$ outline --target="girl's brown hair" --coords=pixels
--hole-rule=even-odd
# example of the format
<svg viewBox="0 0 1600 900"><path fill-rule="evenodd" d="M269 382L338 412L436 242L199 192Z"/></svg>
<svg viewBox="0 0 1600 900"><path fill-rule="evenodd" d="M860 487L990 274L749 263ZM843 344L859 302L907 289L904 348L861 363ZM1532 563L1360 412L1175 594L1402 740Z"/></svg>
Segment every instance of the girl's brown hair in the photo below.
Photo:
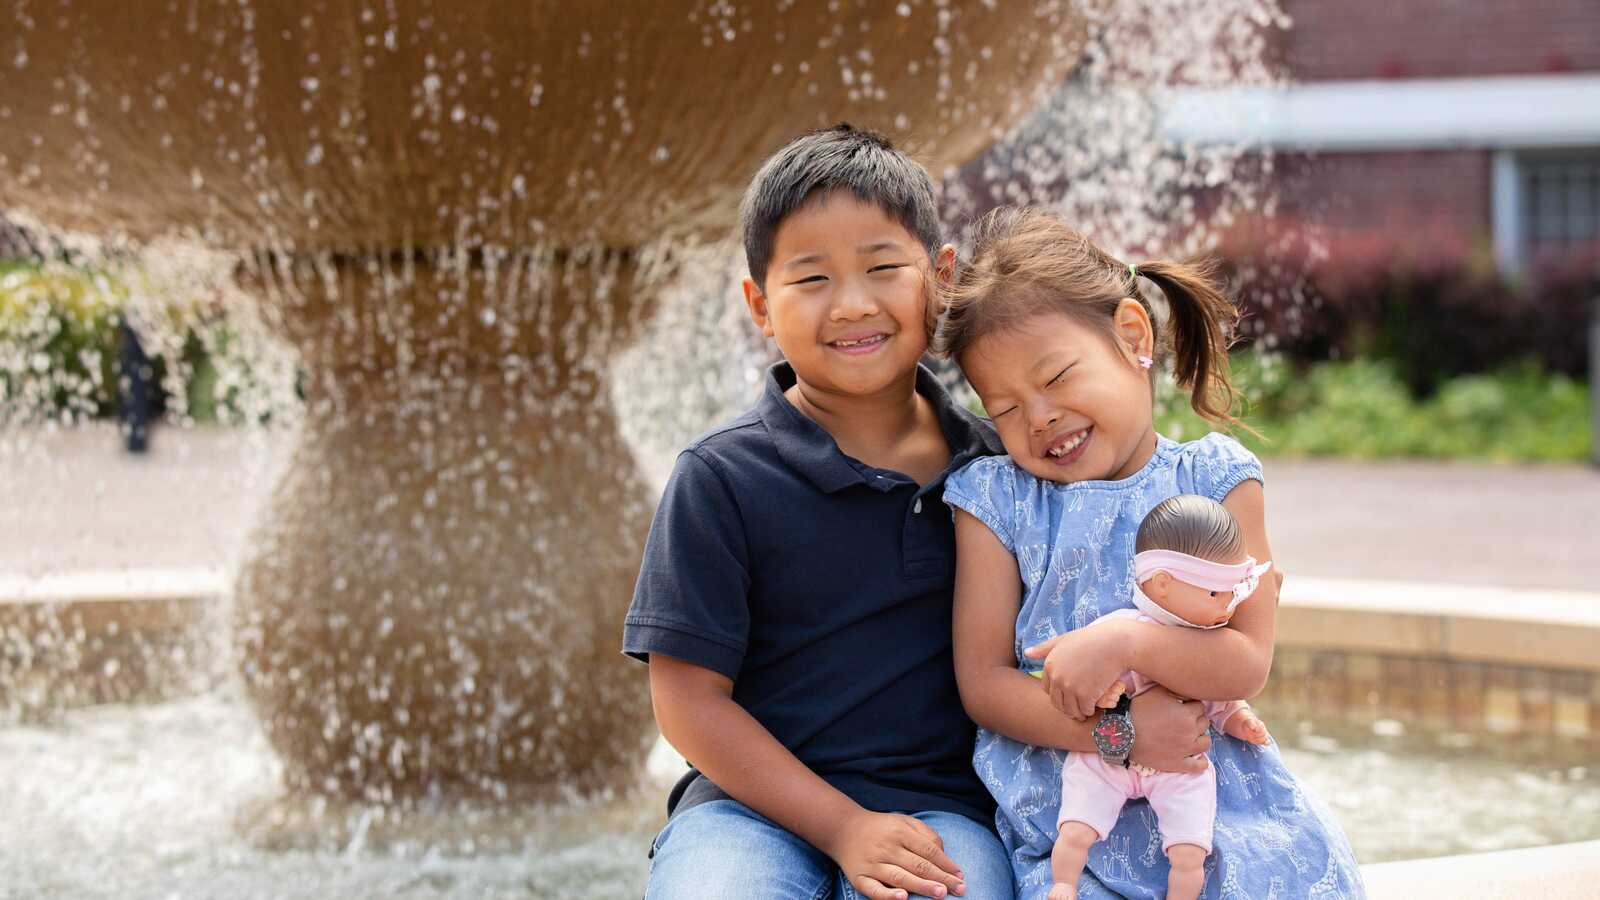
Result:
<svg viewBox="0 0 1600 900"><path fill-rule="evenodd" d="M1152 261L1136 264L1137 274L1156 284L1165 296L1170 313L1171 332L1165 335L1147 301L1141 296L1129 264L1114 259L1051 213L1029 208L1001 207L984 216L978 226L970 259L959 267L953 283L942 286L944 317L935 342L937 352L956 359L983 336L1014 327L1041 313L1066 314L1114 340L1113 315L1123 299L1135 299L1151 317L1158 363L1171 354L1176 382L1191 393L1191 406L1200 416L1223 425L1240 424L1231 413L1237 396L1229 375L1228 356L1239 312L1215 286L1213 266L1205 262Z"/></svg>

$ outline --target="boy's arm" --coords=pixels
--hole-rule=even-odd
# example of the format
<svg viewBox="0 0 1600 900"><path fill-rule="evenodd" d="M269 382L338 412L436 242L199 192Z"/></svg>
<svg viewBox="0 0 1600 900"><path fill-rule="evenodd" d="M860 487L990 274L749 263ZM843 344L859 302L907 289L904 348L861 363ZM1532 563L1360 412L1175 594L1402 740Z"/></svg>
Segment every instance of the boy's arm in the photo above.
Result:
<svg viewBox="0 0 1600 900"><path fill-rule="evenodd" d="M1086 752L1098 752L1092 737L1093 718L1075 721L1059 713L1036 680L1018 669L1013 651L1014 625L1020 608L1021 586L1014 558L984 522L960 509L956 510L957 565L954 614L954 655L959 691L967 713L978 725L1023 743ZM1137 732L1132 761L1161 771L1196 772L1206 767L1201 755L1210 746L1200 704L1181 704L1167 691L1156 687L1134 699L1131 715Z"/></svg>
<svg viewBox="0 0 1600 900"><path fill-rule="evenodd" d="M652 703L661 734L709 779L730 796L812 844L832 858L860 892L875 900L905 900L907 890L935 898L965 891L960 867L945 854L939 834L914 817L868 812L809 769L731 697L733 682L722 674L687 661L654 652L649 661Z"/></svg>
<svg viewBox="0 0 1600 900"><path fill-rule="evenodd" d="M1279 579L1268 574L1251 597L1239 606L1228 627L1207 630L1170 627L1148 622L1112 622L1094 630L1081 629L1026 650L1031 658L1045 658L1046 684L1055 688L1065 711L1091 713L1094 701L1116 675L1130 668L1179 694L1201 700L1247 699L1256 695L1265 684L1272 662ZM1222 502L1238 521L1250 555L1260 561L1272 558L1264 523L1264 493L1260 481L1246 480L1237 485Z"/></svg>

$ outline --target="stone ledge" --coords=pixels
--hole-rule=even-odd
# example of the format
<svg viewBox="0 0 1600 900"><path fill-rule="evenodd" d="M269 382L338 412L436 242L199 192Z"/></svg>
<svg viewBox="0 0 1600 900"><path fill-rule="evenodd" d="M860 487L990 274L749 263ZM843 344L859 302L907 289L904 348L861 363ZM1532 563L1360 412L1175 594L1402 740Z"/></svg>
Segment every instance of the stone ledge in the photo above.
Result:
<svg viewBox="0 0 1600 900"><path fill-rule="evenodd" d="M219 632L208 623L226 589L222 573L211 570L147 570L122 572L79 573L38 578L0 576L0 716L48 717L54 710L87 704L157 699L194 690L216 657Z"/></svg>
<svg viewBox="0 0 1600 900"><path fill-rule="evenodd" d="M1290 576L1286 580L1277 620L1278 646L1314 649L1343 649L1361 652L1600 672L1600 593L1475 587L1423 583L1379 582Z"/></svg>
<svg viewBox="0 0 1600 900"><path fill-rule="evenodd" d="M1473 898L1477 900L1521 900L1536 897L1546 900L1589 900L1596 896L1596 884L1600 882L1600 841L1587 842L1446 857L1373 864L1361 867L1370 900L1430 900L1434 898Z"/></svg>

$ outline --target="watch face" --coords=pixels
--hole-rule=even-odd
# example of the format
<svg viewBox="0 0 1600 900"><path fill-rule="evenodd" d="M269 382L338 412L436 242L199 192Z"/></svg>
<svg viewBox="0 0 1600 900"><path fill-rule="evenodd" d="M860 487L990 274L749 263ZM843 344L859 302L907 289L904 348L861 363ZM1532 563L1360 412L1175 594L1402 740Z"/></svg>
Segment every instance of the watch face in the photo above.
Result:
<svg viewBox="0 0 1600 900"><path fill-rule="evenodd" d="M1132 747L1133 729L1131 724L1124 715L1104 714L1100 718L1092 733L1097 747L1102 755L1114 757L1126 755Z"/></svg>

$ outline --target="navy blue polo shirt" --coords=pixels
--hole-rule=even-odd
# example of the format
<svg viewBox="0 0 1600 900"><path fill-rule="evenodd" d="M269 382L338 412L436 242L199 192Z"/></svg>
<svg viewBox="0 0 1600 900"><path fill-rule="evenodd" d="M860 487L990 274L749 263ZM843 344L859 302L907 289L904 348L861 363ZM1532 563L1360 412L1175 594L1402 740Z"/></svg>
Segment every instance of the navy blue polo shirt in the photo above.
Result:
<svg viewBox="0 0 1600 900"><path fill-rule="evenodd" d="M654 518L623 636L623 652L642 660L655 651L717 671L733 680L733 698L809 768L866 809L883 812L949 811L992 824L993 802L971 767L975 728L961 706L954 674L951 619L955 550L952 515L941 499L946 476L977 456L1004 452L991 426L954 402L930 371L919 366L916 389L932 402L953 456L946 471L922 487L903 473L873 468L844 455L830 435L792 405L783 392L796 382L791 367L781 362L768 370L763 397L753 410L695 440L679 457ZM727 795L692 771L673 793L674 811Z"/></svg>

